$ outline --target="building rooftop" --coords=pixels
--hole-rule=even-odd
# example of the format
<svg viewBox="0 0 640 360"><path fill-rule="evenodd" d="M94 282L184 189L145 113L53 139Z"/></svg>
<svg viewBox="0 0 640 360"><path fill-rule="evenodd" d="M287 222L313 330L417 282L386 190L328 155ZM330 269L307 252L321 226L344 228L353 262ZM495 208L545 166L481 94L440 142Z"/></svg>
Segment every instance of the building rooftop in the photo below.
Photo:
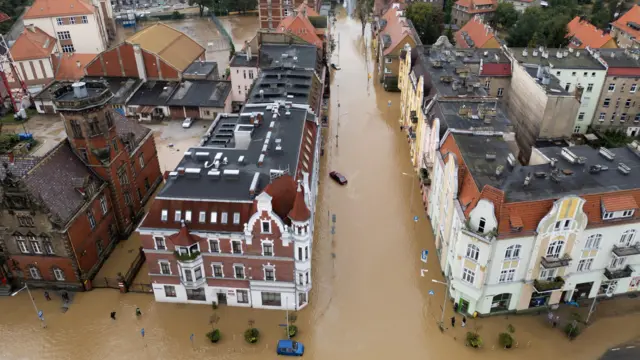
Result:
<svg viewBox="0 0 640 360"><path fill-rule="evenodd" d="M183 76L209 76L213 72L218 73L218 66L217 62L211 61L195 61L191 63L183 73Z"/></svg>
<svg viewBox="0 0 640 360"><path fill-rule="evenodd" d="M459 98L461 99L438 99L434 105L433 110L440 121L440 135L442 136L449 129L495 132L511 133L514 131L511 123L497 98L471 99Z"/></svg>
<svg viewBox="0 0 640 360"><path fill-rule="evenodd" d="M390 53L408 36L412 38L416 44L421 44L420 39L411 21L405 17L398 3L394 3L384 14L380 22L380 36L382 40L381 45L384 49L383 54L387 55Z"/></svg>
<svg viewBox="0 0 640 360"><path fill-rule="evenodd" d="M572 94L567 92L560 82L556 76L550 73L549 68L542 67L541 65L536 66L529 64L523 64L524 69L532 78L536 80L539 85L543 87L547 94L551 95L562 96L567 96Z"/></svg>
<svg viewBox="0 0 640 360"><path fill-rule="evenodd" d="M281 33L291 33L308 43L322 49L323 44L321 39L316 33L316 29L309 19L302 14L288 16L282 19L274 31Z"/></svg>
<svg viewBox="0 0 640 360"><path fill-rule="evenodd" d="M447 97L464 95L469 96L488 96L487 92L477 73L473 71L472 66L479 66L482 57L478 55L476 50L455 49L448 41L440 40L432 46L426 47L424 51L425 60L428 62L426 69L430 75L432 84L436 89L439 95ZM488 55L487 59L492 59Z"/></svg>
<svg viewBox="0 0 640 360"><path fill-rule="evenodd" d="M567 26L568 32L567 37L571 41L570 46L580 48L590 47L591 49L600 48L610 42L615 46L615 42L609 33L606 33L602 30L596 27L586 20L581 18L580 16L576 16Z"/></svg>
<svg viewBox="0 0 640 360"><path fill-rule="evenodd" d="M54 17L68 16L93 14L93 9L89 3L82 0L36 0L26 11L23 17L25 19L30 19Z"/></svg>
<svg viewBox="0 0 640 360"><path fill-rule="evenodd" d="M277 44L271 44L265 43L260 46L259 67L263 69L276 68L307 69L316 69L318 57L316 47L309 45L291 44L293 45Z"/></svg>
<svg viewBox="0 0 640 360"><path fill-rule="evenodd" d="M231 81L195 80L183 80L177 89L167 103L167 105L172 106L210 107L223 108L231 90Z"/></svg>
<svg viewBox="0 0 640 360"><path fill-rule="evenodd" d="M76 81L82 79L84 76L84 69L87 64L93 60L96 56L95 54L65 53L58 56L51 56L53 68L55 72L55 79L59 81Z"/></svg>
<svg viewBox="0 0 640 360"><path fill-rule="evenodd" d="M252 55L249 59L247 56L247 53L239 52L237 52L233 57L230 62L230 67L253 67L257 68L258 66L258 58L256 55Z"/></svg>
<svg viewBox="0 0 640 360"><path fill-rule="evenodd" d="M628 49L606 49L603 48L594 50L594 56L608 65L608 75L613 76L625 76L640 77L640 50L627 48Z"/></svg>
<svg viewBox="0 0 640 360"><path fill-rule="evenodd" d="M278 104L246 104L241 114L220 114L208 130L202 140L200 146L188 149L174 172L171 172L163 189L159 193L157 198L208 199L235 201L250 201L258 194L274 179L283 174L295 174L301 160L300 152L303 145L303 138L307 139L303 147L314 147L309 142L309 130L305 131L307 121L314 121L315 116L305 107L282 102Z"/></svg>
<svg viewBox="0 0 640 360"><path fill-rule="evenodd" d="M150 81L143 83L131 98L128 103L128 105L137 105L164 106L178 88L180 82L172 81Z"/></svg>
<svg viewBox="0 0 640 360"><path fill-rule="evenodd" d="M314 73L308 70L296 70L290 69L288 70L265 70L260 73L255 82L248 97L248 101L256 103L270 103L276 100L291 101L298 104L308 104L312 89Z"/></svg>
<svg viewBox="0 0 640 360"><path fill-rule="evenodd" d="M126 104L130 96L139 88L143 81L142 79L136 78L108 77L85 77L84 80L88 82L97 81L102 81L106 83L113 96L110 101L111 104Z"/></svg>
<svg viewBox="0 0 640 360"><path fill-rule="evenodd" d="M548 66L554 69L580 69L603 70L606 69L601 63L588 54L585 50L563 49L545 49L541 48L510 48L512 55L519 63L528 64Z"/></svg>
<svg viewBox="0 0 640 360"><path fill-rule="evenodd" d="M49 58L55 47L56 43L56 39L46 33L39 28L34 26L26 26L21 34L10 48L11 55L15 61L20 61L34 59Z"/></svg>
<svg viewBox="0 0 640 360"><path fill-rule="evenodd" d="M465 24L460 30L455 33L455 41L458 47L465 48L482 48L492 39L496 39L496 45L499 46L498 39L496 38L494 30L478 16L475 16Z"/></svg>
<svg viewBox="0 0 640 360"><path fill-rule="evenodd" d="M635 4L630 10L621 16L615 21L611 25L623 31L631 36L636 42L640 37L640 5Z"/></svg>
<svg viewBox="0 0 640 360"><path fill-rule="evenodd" d="M495 11L497 7L497 0L458 0L455 5L466 8L465 12L470 13L482 13Z"/></svg>

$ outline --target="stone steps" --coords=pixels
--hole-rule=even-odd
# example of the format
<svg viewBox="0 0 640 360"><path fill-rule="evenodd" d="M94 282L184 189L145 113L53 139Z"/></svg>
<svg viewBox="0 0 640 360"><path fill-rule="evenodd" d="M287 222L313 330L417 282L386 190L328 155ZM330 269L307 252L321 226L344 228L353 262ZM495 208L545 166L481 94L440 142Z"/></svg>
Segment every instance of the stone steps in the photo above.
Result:
<svg viewBox="0 0 640 360"><path fill-rule="evenodd" d="M12 292L12 290L10 286L6 285L4 286L0 286L0 296L10 296Z"/></svg>

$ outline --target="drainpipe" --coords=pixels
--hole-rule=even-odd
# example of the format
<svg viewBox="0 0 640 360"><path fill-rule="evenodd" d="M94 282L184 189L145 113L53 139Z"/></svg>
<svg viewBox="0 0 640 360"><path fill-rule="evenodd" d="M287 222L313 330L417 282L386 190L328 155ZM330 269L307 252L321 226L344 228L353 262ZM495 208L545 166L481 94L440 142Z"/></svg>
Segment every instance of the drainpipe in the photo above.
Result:
<svg viewBox="0 0 640 360"><path fill-rule="evenodd" d="M491 248L490 255L487 262L487 268L486 266L487 271L485 271L485 277L483 285L479 299L480 299L484 300L484 296L486 287L488 284L489 280L489 276L491 269L490 265L492 264L495 255L497 244L497 235L493 240L491 244ZM476 301L476 312L478 305L478 301Z"/></svg>

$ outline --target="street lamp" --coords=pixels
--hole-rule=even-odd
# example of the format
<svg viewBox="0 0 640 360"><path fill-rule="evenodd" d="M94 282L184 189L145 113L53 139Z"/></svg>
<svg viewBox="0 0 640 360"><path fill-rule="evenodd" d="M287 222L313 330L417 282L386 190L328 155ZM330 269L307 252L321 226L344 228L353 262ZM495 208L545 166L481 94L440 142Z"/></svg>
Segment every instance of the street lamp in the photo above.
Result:
<svg viewBox="0 0 640 360"><path fill-rule="evenodd" d="M588 324L591 316L595 311L595 308L596 302L598 298L598 294L596 294L592 303L587 317L585 321L586 324ZM610 283L609 283L605 292L606 297L611 298L613 295L613 291L615 291L616 286L614 286Z"/></svg>
<svg viewBox="0 0 640 360"><path fill-rule="evenodd" d="M27 284L25 282L25 286L11 294L12 297L15 296L22 291L26 289L28 293L28 295L32 303L37 316L42 322L42 328L46 327L45 322L44 324L44 319L41 314L37 307L34 299Z"/></svg>
<svg viewBox="0 0 640 360"><path fill-rule="evenodd" d="M442 309L440 324L441 331L444 331L444 318L446 305L446 301L449 288L448 278L446 278L447 282L443 282L433 279L432 280L433 283L437 283L443 285L445 285L445 291Z"/></svg>

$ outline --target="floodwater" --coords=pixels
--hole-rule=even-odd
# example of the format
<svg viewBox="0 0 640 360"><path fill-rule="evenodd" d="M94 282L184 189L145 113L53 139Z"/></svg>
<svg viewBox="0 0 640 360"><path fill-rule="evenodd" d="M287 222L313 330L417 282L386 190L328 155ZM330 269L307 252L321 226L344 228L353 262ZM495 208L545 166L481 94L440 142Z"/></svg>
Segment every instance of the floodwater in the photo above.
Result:
<svg viewBox="0 0 640 360"><path fill-rule="evenodd" d="M443 280L433 257L426 266L419 259L420 250L427 249L436 256L430 226L424 216L415 178L402 173L412 173L406 140L397 123L399 94L385 92L367 76L374 68L358 23L342 16L335 27L341 36L340 59L334 58L342 68L332 80L331 125L327 150L323 159L313 262L314 287L309 306L298 314L299 339L306 345L306 359L463 359L472 356L476 359L537 359L561 356L565 359L596 359L607 348L640 335L640 316L634 311L623 317L601 317L574 341L568 341L559 330L550 328L540 316L500 316L483 319L470 319L465 329L460 328L460 317L455 328L440 332L436 323L440 317L443 295L443 285L432 283L430 279ZM96 290L76 295L67 313L61 313L59 297L47 303L40 292L33 292L38 307L44 311L48 329L42 329L26 293L0 299L0 359L188 359L199 357L210 359L276 359L275 344L283 335L284 312L225 307L215 310L208 306L157 303L147 294L121 294L114 290ZM503 331L513 323L518 347L510 350L496 349L498 333ZM464 335L468 329L476 329L484 339L484 348L476 350L464 346ZM251 321L262 333L257 345L246 345L241 335ZM339 170L349 178L349 186L341 187L326 179L329 169ZM222 331L222 341L215 345L207 342L204 334L214 326ZM331 214L336 214L335 235L331 235ZM445 324L452 315L451 304L447 302ZM143 316L137 319L134 313L136 306L141 308ZM117 311L117 321L108 318L111 311ZM428 270L423 278L420 269Z"/></svg>

